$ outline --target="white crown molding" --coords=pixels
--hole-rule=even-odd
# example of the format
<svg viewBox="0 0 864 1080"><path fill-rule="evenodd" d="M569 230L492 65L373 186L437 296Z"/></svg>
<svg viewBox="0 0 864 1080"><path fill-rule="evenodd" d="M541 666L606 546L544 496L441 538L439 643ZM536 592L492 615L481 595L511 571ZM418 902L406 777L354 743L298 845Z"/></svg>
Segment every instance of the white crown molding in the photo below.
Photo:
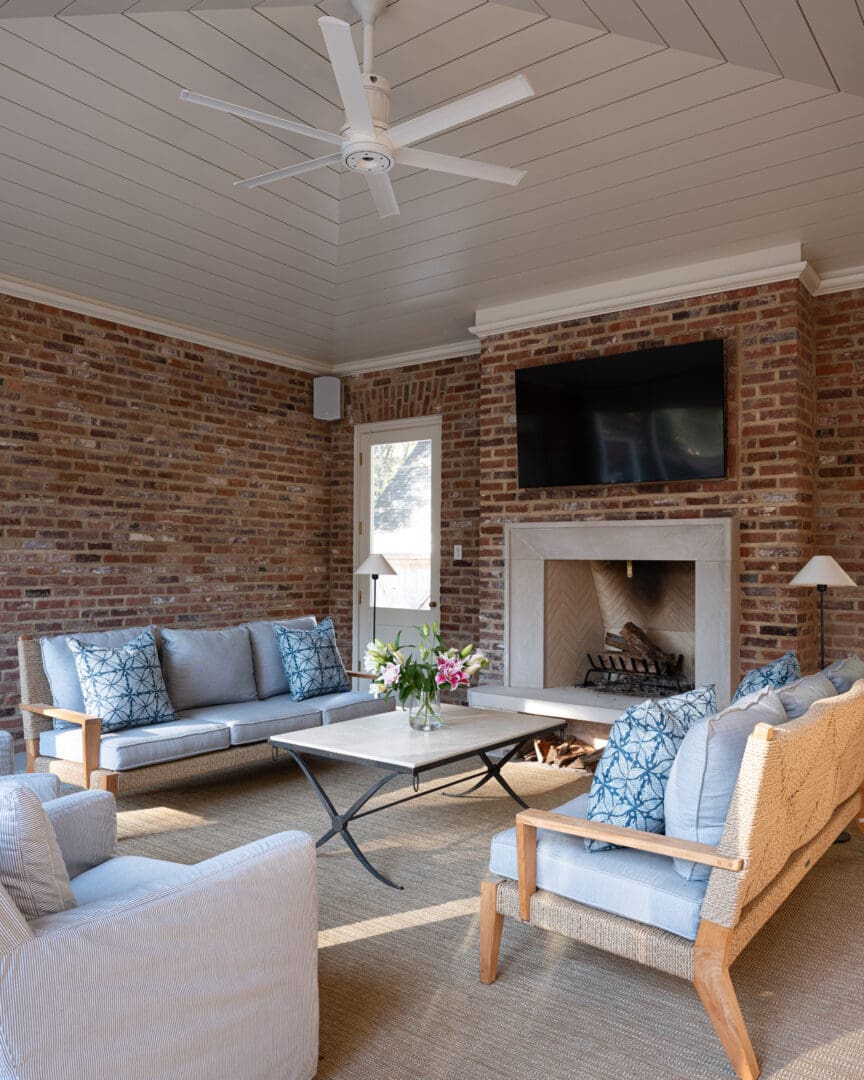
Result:
<svg viewBox="0 0 864 1080"><path fill-rule="evenodd" d="M812 294L819 288L820 278L802 257L800 244L790 244L761 251L742 254L591 285L494 307L476 310L476 324L469 329L479 337L538 327L543 325L707 295L738 288L787 280L800 280Z"/></svg>
<svg viewBox="0 0 864 1080"><path fill-rule="evenodd" d="M332 365L326 361L318 361L275 350L263 348L229 336L216 334L183 324L147 315L139 312L15 278L0 276L0 293L134 328L237 355L316 374L333 374Z"/></svg>
<svg viewBox="0 0 864 1080"><path fill-rule="evenodd" d="M443 360L478 354L481 348L479 340L473 338L460 341L396 354L374 357L356 361L339 362L332 364L332 373L341 376L347 376L417 365Z"/></svg>
<svg viewBox="0 0 864 1080"><path fill-rule="evenodd" d="M821 275L819 286L814 290L814 295L818 296L850 291L864 288L864 266L859 266L836 271L828 271Z"/></svg>

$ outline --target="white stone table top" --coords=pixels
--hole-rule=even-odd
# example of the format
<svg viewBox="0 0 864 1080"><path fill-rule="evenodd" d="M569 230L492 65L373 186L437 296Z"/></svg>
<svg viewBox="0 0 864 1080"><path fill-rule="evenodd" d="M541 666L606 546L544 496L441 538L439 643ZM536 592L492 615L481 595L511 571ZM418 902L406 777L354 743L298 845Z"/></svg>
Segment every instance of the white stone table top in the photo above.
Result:
<svg viewBox="0 0 864 1080"><path fill-rule="evenodd" d="M410 729L407 712L397 710L271 737L270 742L275 746L323 757L372 764L407 772L422 771L470 756L481 751L517 742L554 728L556 722L546 717L451 705L442 708L444 727L430 732L418 732Z"/></svg>

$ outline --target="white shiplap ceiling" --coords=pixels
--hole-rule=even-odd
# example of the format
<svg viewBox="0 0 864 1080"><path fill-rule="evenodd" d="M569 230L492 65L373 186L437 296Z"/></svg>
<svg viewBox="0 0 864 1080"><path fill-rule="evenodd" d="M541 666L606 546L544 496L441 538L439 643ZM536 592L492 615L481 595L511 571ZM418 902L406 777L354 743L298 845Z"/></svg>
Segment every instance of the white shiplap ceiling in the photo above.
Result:
<svg viewBox="0 0 864 1080"><path fill-rule="evenodd" d="M337 92L316 21L321 12L356 19L345 0L308 3L280 0L0 0L0 275L245 342L259 351L348 367L363 358L437 347L465 339L477 309L743 251L801 242L805 256L822 275L864 265L864 0L394 0L378 24L376 70L391 80L394 122L517 72L528 74L537 97L429 141L423 148L525 168L529 174L517 189L402 168L393 173L402 216L380 221L361 178L333 167L248 192L231 188L234 180L321 154L321 144L179 102L182 86L334 131L342 124Z"/></svg>

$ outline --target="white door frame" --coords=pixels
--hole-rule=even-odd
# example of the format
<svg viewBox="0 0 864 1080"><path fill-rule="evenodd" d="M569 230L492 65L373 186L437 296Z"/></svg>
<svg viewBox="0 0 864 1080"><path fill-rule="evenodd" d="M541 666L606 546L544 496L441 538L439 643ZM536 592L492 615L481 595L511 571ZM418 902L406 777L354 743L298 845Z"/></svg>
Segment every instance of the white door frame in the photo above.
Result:
<svg viewBox="0 0 864 1080"><path fill-rule="evenodd" d="M433 620L440 621L440 578L441 556L440 544L441 522L441 442L442 418L439 413L427 416L355 425L354 432L353 551L352 571L368 553L369 522L364 522L364 536L360 536L359 525L362 513L361 476L360 452L363 440L369 436L386 435L416 428L420 429L437 428L437 448L433 446L433 471L433 488L437 478L437 490L432 493L433 548L432 557L432 592L436 606ZM356 664L362 664L362 651L367 643L360 640L360 596L363 586L352 580L352 597L353 652Z"/></svg>

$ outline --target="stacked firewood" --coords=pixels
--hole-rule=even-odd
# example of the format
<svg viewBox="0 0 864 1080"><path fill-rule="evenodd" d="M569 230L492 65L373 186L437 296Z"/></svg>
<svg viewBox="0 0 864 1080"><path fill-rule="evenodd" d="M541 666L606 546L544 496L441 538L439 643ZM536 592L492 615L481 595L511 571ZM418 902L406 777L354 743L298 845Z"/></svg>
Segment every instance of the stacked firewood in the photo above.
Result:
<svg viewBox="0 0 864 1080"><path fill-rule="evenodd" d="M676 661L676 656L666 652L650 639L644 631L637 625L631 622L626 622L618 634L607 632L605 639L605 644L629 657L633 657L643 661L647 661L661 668L674 665Z"/></svg>
<svg viewBox="0 0 864 1080"><path fill-rule="evenodd" d="M562 741L556 742L540 738L534 740L533 749L524 755L524 759L563 768L580 769L594 773L603 749L596 749L591 745L573 738L566 738Z"/></svg>

